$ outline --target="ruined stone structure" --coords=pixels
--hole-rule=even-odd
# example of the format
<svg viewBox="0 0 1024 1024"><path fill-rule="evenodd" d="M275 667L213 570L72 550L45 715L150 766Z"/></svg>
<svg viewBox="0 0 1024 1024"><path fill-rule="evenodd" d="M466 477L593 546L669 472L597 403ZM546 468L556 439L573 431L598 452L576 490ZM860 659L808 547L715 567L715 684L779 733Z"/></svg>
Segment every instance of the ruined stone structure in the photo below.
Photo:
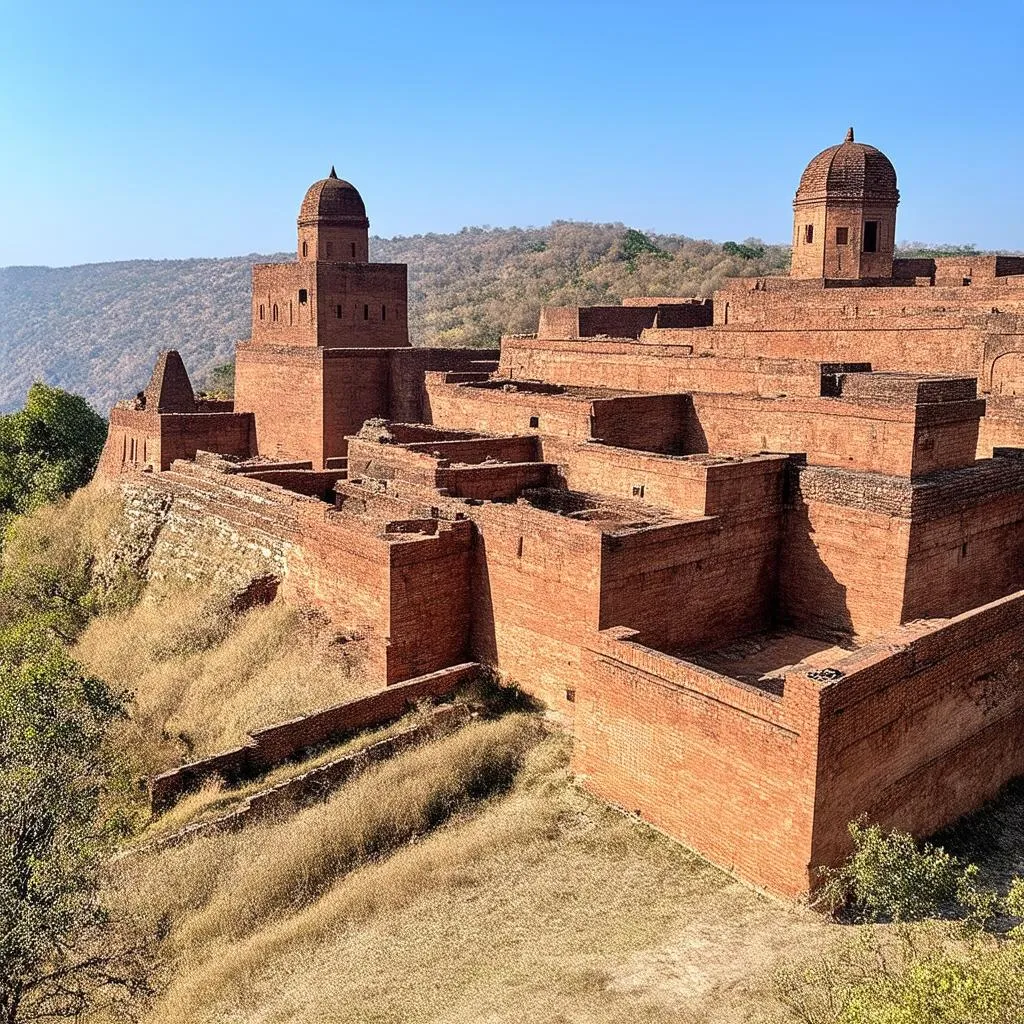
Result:
<svg viewBox="0 0 1024 1024"><path fill-rule="evenodd" d="M388 685L470 661L483 662L543 702L574 734L574 766L584 785L756 884L792 896L813 885L815 866L837 862L847 851L846 822L861 815L926 834L982 802L1024 769L1024 259L998 256L907 260L894 257L897 175L882 152L854 141L852 133L809 163L796 193L793 268L790 278L736 279L708 300L656 296L605 308L545 308L536 336L504 338L499 353L410 348L406 328L405 268L367 263L365 208L356 189L332 176L312 186L300 207L298 261L253 269L252 338L239 344L235 404L197 400L176 354L165 354L139 399L114 409L101 473L122 483L133 515L156 536L156 558L214 562L225 544L279 577L285 598L316 604L365 643L373 669Z"/></svg>

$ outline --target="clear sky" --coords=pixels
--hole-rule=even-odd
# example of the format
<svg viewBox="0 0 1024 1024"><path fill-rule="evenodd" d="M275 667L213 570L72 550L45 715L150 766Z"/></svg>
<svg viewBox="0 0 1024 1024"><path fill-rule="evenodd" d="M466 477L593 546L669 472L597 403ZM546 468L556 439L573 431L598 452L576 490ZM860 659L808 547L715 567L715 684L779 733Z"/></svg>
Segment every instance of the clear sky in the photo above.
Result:
<svg viewBox="0 0 1024 1024"><path fill-rule="evenodd" d="M540 225L555 219L610 221L699 237L789 241L792 195L804 165L819 150L841 141L848 125L894 160L902 193L897 238L1024 250L1024 101L1024 0L936 2L688 3L681 0L468 2L248 3L0 0L0 265L77 263L124 259L226 255L292 249L298 205L306 187L333 165L364 194L373 233L386 235L456 230L465 225Z"/></svg>

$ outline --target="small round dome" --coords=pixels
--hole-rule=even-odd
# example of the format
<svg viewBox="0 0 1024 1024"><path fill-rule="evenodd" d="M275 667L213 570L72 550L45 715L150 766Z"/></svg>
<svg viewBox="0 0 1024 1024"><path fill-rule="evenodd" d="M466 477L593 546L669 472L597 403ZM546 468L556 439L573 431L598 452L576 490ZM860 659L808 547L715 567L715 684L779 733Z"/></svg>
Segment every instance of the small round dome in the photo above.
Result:
<svg viewBox="0 0 1024 1024"><path fill-rule="evenodd" d="M333 166L328 177L318 181L309 187L301 205L298 219L299 225L315 222L343 223L358 226L368 227L368 222L363 201L357 189L351 183L338 178Z"/></svg>
<svg viewBox="0 0 1024 1024"><path fill-rule="evenodd" d="M814 157L803 172L795 198L795 202L815 202L828 199L877 201L898 204L899 196L895 169L884 153L874 147L854 141L853 129L850 128L843 143L828 148Z"/></svg>

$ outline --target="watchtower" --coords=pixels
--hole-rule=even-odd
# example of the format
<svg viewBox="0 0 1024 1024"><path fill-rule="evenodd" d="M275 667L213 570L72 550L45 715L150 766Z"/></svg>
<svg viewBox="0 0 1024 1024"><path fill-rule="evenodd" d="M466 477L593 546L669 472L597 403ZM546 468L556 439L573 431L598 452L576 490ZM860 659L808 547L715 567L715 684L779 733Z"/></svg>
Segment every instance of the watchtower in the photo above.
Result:
<svg viewBox="0 0 1024 1024"><path fill-rule="evenodd" d="M819 278L835 280L887 280L892 278L896 212L899 199L895 169L885 154L871 146L856 142L851 127L843 143L826 149L813 158L802 174L794 202L794 232L791 276L795 278Z"/></svg>

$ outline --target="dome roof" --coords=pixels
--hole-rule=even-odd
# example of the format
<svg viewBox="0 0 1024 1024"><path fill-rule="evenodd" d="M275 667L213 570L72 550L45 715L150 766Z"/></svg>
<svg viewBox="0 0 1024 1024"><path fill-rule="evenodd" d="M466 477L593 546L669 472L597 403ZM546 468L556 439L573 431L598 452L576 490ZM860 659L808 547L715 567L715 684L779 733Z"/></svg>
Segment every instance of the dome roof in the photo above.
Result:
<svg viewBox="0 0 1024 1024"><path fill-rule="evenodd" d="M318 221L339 222L366 227L369 227L364 203L357 189L350 183L337 177L333 165L330 174L327 178L318 181L309 187L301 205L298 220L300 224Z"/></svg>
<svg viewBox="0 0 1024 1024"><path fill-rule="evenodd" d="M821 201L826 199L865 200L898 203L899 195L895 170L889 159L877 148L854 141L853 129L850 128L843 143L828 148L813 158L803 172L795 199L796 203Z"/></svg>

